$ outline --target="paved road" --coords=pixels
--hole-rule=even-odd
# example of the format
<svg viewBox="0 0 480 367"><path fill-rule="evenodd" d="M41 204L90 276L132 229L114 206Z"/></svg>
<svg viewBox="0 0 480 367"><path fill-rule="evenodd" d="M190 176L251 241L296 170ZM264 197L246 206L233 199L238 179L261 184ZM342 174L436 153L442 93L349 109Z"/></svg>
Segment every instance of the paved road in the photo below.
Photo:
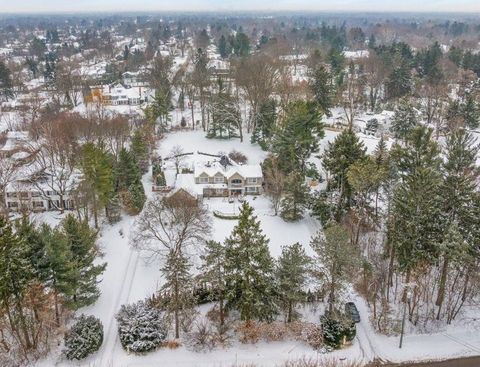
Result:
<svg viewBox="0 0 480 367"><path fill-rule="evenodd" d="M369 365L369 367L375 367L379 366L386 367L480 367L480 357L473 357L471 358L466 358L450 360L441 362L419 363L390 364L385 365L377 364Z"/></svg>

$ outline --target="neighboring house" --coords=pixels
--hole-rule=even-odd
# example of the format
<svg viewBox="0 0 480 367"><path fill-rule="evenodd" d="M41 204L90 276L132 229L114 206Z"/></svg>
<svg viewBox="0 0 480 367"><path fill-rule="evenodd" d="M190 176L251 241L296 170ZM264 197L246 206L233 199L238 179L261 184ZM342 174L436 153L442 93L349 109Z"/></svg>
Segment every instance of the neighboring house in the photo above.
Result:
<svg viewBox="0 0 480 367"><path fill-rule="evenodd" d="M20 211L27 210L36 212L40 212L50 210L58 210L63 207L66 210L73 209L74 207L73 200L70 194L68 194L62 197L56 192L46 188L44 190L40 190L36 185L30 182L18 180L6 188L5 193L5 205L9 211ZM62 205L61 200L63 200L63 206Z"/></svg>
<svg viewBox="0 0 480 367"><path fill-rule="evenodd" d="M144 87L132 87L128 88L119 83L109 85L104 85L91 87L91 101L99 101L106 105L111 105L115 106L120 105L139 105L148 101L148 94Z"/></svg>
<svg viewBox="0 0 480 367"><path fill-rule="evenodd" d="M182 174L178 174L176 178L175 185L176 190L181 188L192 195L199 198L204 197L226 197L246 195L258 195L262 193L263 176L260 164L254 165L240 165L223 155L219 160L203 163L198 163L194 165L193 173Z"/></svg>
<svg viewBox="0 0 480 367"><path fill-rule="evenodd" d="M122 74L123 85L127 87L141 87L146 86L146 84L142 73L140 72L126 72Z"/></svg>

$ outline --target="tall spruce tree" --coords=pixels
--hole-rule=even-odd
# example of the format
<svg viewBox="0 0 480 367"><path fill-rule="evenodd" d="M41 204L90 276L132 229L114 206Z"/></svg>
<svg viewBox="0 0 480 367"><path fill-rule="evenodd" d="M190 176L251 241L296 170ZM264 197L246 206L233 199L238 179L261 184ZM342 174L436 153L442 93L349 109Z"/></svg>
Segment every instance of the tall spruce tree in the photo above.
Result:
<svg viewBox="0 0 480 367"><path fill-rule="evenodd" d="M38 230L41 239L44 245L44 255L42 259L45 271L45 275L44 284L54 291L55 314L55 320L58 327L60 324L60 305L64 299L68 299L73 297L75 289L71 286L75 281L75 275L73 259L73 255L68 243L65 235L57 229L52 229L49 225L45 224Z"/></svg>
<svg viewBox="0 0 480 367"><path fill-rule="evenodd" d="M395 138L404 141L407 137L409 133L418 123L418 118L415 110L409 100L404 98L399 103L396 109L392 120L392 124L391 129L393 133Z"/></svg>
<svg viewBox="0 0 480 367"><path fill-rule="evenodd" d="M323 126L321 122L320 116L314 103L302 101L296 101L289 104L286 109L284 118L279 129L278 128L273 140L271 149L278 159L282 170L287 173L299 170L304 174L306 169L306 162L310 155L318 151L318 142L324 135Z"/></svg>
<svg viewBox="0 0 480 367"><path fill-rule="evenodd" d="M248 203L244 202L240 211L238 224L234 228L229 238L225 240L226 252L226 260L225 264L227 297L227 307L237 309L242 320L249 322L254 319L271 321L276 313L274 281L274 267L273 260L269 253L268 240L261 230L259 221L253 213L253 209Z"/></svg>
<svg viewBox="0 0 480 367"><path fill-rule="evenodd" d="M26 315L23 306L24 296L33 278L32 269L28 260L28 248L24 240L14 233L12 226L4 218L0 216L0 302L2 309L8 316L8 322L11 329L22 346L25 350L29 350L32 346L33 341L30 333Z"/></svg>
<svg viewBox="0 0 480 367"><path fill-rule="evenodd" d="M97 232L89 227L88 223L84 221L80 221L70 214L61 222L61 229L66 238L66 241L71 252L72 270L73 274L70 284L72 290L70 295L65 299L68 306L75 310L81 307L92 304L99 297L100 293L97 285L100 281L99 277L104 271L106 267L106 263L95 265L95 261L99 253L96 244Z"/></svg>
<svg viewBox="0 0 480 367"><path fill-rule="evenodd" d="M287 322L292 322L296 315L295 308L298 303L305 299L305 295L304 288L306 284L311 260L307 255L304 249L299 243L283 247L281 256L279 257L276 269L276 274L278 285L278 290L280 305L284 313Z"/></svg>
<svg viewBox="0 0 480 367"><path fill-rule="evenodd" d="M272 136L273 136L277 118L276 103L274 99L270 99L266 101L261 103L258 109L257 113L254 117L255 120L253 124L255 127L251 137L251 142L253 143L257 142L263 150L268 150Z"/></svg>
<svg viewBox="0 0 480 367"><path fill-rule="evenodd" d="M170 249L166 257L165 265L161 268L165 278L165 282L161 290L165 295L165 305L168 312L174 315L174 326L175 338L180 338L180 328L182 321L193 309L195 301L193 295L193 279L190 272L191 265L186 255L179 249Z"/></svg>
<svg viewBox="0 0 480 367"><path fill-rule="evenodd" d="M438 259L444 221L442 210L442 200L440 194L441 181L439 147L432 139L432 130L420 125L411 131L406 141L405 147L395 146L392 151L392 156L399 171L400 181L394 193L393 199L392 212L389 218L388 229L388 242L393 248L390 255L396 257L400 272L405 273L405 282L410 283L412 273L419 265L432 264Z"/></svg>
<svg viewBox="0 0 480 367"><path fill-rule="evenodd" d="M303 218L303 213L307 206L309 197L309 189L305 182L304 176L300 172L296 171L289 174L285 182L284 195L281 201L281 210L280 214L283 219L287 221L296 221Z"/></svg>
<svg viewBox="0 0 480 367"><path fill-rule="evenodd" d="M222 243L211 240L206 242L204 252L201 256L202 263L201 270L201 279L207 283L211 287L213 295L218 301L220 326L224 326L225 314L225 295L226 291L225 278L226 248Z"/></svg>
<svg viewBox="0 0 480 367"><path fill-rule="evenodd" d="M94 145L93 143L88 143L83 146L81 160L81 166L84 176L84 180L92 195L92 202L95 225L95 228L98 228L98 211L102 206L105 207L108 203L112 196L114 191L114 185L113 168L112 160L108 153L103 149Z"/></svg>
<svg viewBox="0 0 480 367"><path fill-rule="evenodd" d="M146 173L148 171L149 161L149 150L146 133L143 129L136 129L133 135L131 143L131 152L135 159L142 173Z"/></svg>
<svg viewBox="0 0 480 367"><path fill-rule="evenodd" d="M346 208L350 207L353 193L352 188L347 179L347 173L350 166L355 163L364 159L366 155L366 148L356 135L354 131L350 129L346 129L337 136L333 142L329 142L323 156L322 165L331 176L329 180L327 190L335 189L339 191L339 200L337 206L337 217Z"/></svg>
<svg viewBox="0 0 480 367"><path fill-rule="evenodd" d="M477 184L480 172L476 162L480 148L473 136L464 130L460 129L448 135L445 148L445 160L443 164L443 181L441 187L441 195L443 199L443 210L446 217L446 232L445 239L442 243L440 255L442 259L441 270L436 301L436 306L438 306L437 319L440 319L445 296L450 266L469 268L473 265L472 261L475 257L476 249L471 245L477 242L480 228L474 204L478 193ZM461 245L469 244L470 248Z"/></svg>

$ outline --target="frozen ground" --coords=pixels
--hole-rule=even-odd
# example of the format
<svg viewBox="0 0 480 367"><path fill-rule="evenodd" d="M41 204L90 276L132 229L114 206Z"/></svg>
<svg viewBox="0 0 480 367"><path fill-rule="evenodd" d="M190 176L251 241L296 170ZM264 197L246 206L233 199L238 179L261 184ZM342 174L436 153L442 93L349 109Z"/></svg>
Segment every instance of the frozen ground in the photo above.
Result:
<svg viewBox="0 0 480 367"><path fill-rule="evenodd" d="M60 366L131 367L172 366L229 366L252 363L264 366L278 365L283 361L305 357L324 359L325 355L318 354L305 344L298 342L263 342L253 345L236 343L227 349L221 349L206 353L194 353L182 347L176 350L162 349L144 356L129 355L122 349L118 339L114 316L122 304L142 299L152 294L161 284L160 265L158 261L146 262L144 258L129 247L129 236L134 224L134 217L125 216L122 221L113 226L105 225L101 231L100 244L104 257L98 261L109 262L100 284L101 296L95 304L80 311L100 317L104 326L105 339L100 351L84 361L75 363L61 359L59 347L48 359L38 362L38 366L44 367L56 365ZM326 356L365 361L370 361L376 358L395 362L431 359L444 359L457 356L480 355L480 333L473 328L458 326L430 335L407 335L402 350L398 348L398 337L388 337L376 334L368 321L368 307L359 296L356 300L363 321L357 327L357 336L352 346ZM286 223L278 217L273 216L268 201L264 196L248 199L254 207L264 232L270 240L270 251L275 258L281 253L281 246L298 242L305 246L308 253L313 254L309 244L310 238L319 228L319 223L309 216L296 223ZM189 131L170 134L158 144L159 154L166 156L174 145L181 145L185 151L228 152L235 149L245 153L250 163L258 163L264 159L265 153L249 143L249 136L243 144L236 140L206 140L202 131ZM236 222L212 218L213 238L220 241L229 235ZM239 202L232 204L222 199L204 200L210 210L216 209L226 212L238 211ZM53 224L62 219L57 213L48 213L35 216L37 221L45 220ZM378 138L362 136L370 153L375 148ZM312 321L318 320L319 313L305 308L302 312ZM148 174L143 178L148 197L152 196L150 178ZM339 133L327 130L322 147Z"/></svg>

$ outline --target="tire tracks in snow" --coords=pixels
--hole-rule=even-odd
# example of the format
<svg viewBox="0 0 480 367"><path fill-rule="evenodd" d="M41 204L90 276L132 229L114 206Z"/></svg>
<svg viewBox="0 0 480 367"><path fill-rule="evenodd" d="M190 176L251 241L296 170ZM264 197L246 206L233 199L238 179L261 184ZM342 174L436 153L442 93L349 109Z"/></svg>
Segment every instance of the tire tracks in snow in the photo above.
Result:
<svg viewBox="0 0 480 367"><path fill-rule="evenodd" d="M102 354L99 360L99 367L115 366L113 359L116 345L118 340L116 326L115 316L122 304L128 302L140 257L140 254L136 251L129 249L129 254L125 269L126 269L119 284L119 291L110 312L111 318L110 316L107 332L104 337L104 346Z"/></svg>
<svg viewBox="0 0 480 367"><path fill-rule="evenodd" d="M480 348L477 347L469 343L464 341L459 338L447 333L442 333L444 336L460 345L464 346L465 347L471 351L475 353L480 354Z"/></svg>

